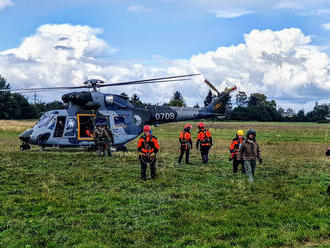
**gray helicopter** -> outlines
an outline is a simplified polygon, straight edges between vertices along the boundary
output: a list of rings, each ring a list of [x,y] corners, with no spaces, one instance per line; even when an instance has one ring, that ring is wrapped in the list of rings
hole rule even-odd
[[[142,133],[142,129],[144,125],[157,125],[165,123],[209,118],[214,117],[223,118],[226,111],[226,106],[230,98],[230,92],[236,89],[236,87],[226,89],[221,93],[209,82],[205,79],[205,83],[217,94],[209,105],[203,108],[180,107],[160,106],[150,105],[143,107],[134,107],[128,100],[128,98],[120,95],[101,93],[98,89],[105,87],[168,82],[188,80],[200,74],[185,75],[141,80],[126,82],[107,84],[101,80],[94,79],[85,81],[83,86],[66,87],[39,88],[15,90],[17,92],[39,91],[48,90],[78,89],[85,88],[90,90],[63,94],[62,99],[67,109],[59,110],[54,110],[44,113],[40,119],[33,127],[20,134],[19,139],[23,142],[20,146],[21,151],[30,149],[32,145],[40,146],[42,150],[46,147],[79,147],[90,148],[96,146],[90,134],[97,124],[105,125],[112,131],[114,138],[113,146],[118,150],[126,150],[125,144],[134,139]]]

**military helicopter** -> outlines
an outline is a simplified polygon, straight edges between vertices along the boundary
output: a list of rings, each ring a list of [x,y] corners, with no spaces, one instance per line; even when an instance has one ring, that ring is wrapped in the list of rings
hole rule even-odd
[[[94,142],[88,131],[92,131],[97,124],[105,125],[112,131],[114,138],[113,146],[118,150],[126,150],[125,144],[134,139],[142,133],[142,129],[144,125],[157,125],[165,123],[198,119],[203,119],[213,117],[223,118],[226,110],[226,106],[230,98],[229,93],[237,88],[226,89],[221,93],[209,82],[205,79],[205,83],[217,94],[209,105],[203,108],[180,107],[160,106],[150,105],[143,107],[135,107],[128,101],[128,97],[120,95],[101,93],[99,89],[105,87],[158,83],[188,80],[200,74],[190,74],[184,75],[140,80],[110,84],[98,79],[93,79],[85,81],[83,86],[22,89],[9,91],[22,92],[52,90],[80,89],[82,88],[89,89],[89,91],[72,92],[63,95],[62,99],[67,109],[59,110],[54,110],[46,112],[34,126],[19,135],[19,139],[23,142],[20,146],[21,151],[30,149],[32,145],[40,146],[42,150],[46,147],[57,147],[61,148],[70,147],[82,147],[89,148],[95,146]]]

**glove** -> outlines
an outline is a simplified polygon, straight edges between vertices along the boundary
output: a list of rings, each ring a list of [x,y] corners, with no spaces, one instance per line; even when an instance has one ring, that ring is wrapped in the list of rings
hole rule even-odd
[[[234,158],[235,157],[229,157],[229,161],[232,161]]]
[[[155,157],[156,154],[155,153],[151,153],[150,155],[150,159],[151,158]]]
[[[262,164],[263,163],[262,159],[259,159],[259,163]]]

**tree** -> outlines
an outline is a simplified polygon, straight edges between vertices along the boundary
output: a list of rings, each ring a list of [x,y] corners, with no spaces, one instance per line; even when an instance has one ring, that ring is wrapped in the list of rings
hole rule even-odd
[[[137,94],[133,94],[130,99],[129,101],[133,106],[138,107],[142,107],[146,105],[140,101],[140,99]]]
[[[122,96],[125,98],[129,98],[127,94],[124,92],[123,92],[119,95]]]
[[[183,98],[183,97],[179,91],[176,91],[172,97],[168,105],[169,106],[177,106],[179,107],[186,106],[185,102]]]
[[[233,109],[232,108],[232,102],[230,97],[229,100],[227,102],[225,110],[225,115],[227,119],[230,119],[231,118],[231,114]]]
[[[279,108],[278,109],[278,113],[279,113],[283,116],[285,112],[285,110],[281,107]]]
[[[236,95],[236,102],[237,106],[246,107],[248,102],[248,98],[246,93],[242,91],[239,91]]]
[[[328,104],[318,104],[318,102],[316,102],[314,107],[312,111],[307,114],[307,119],[310,121],[318,121],[325,120],[327,115],[329,115],[330,111],[330,108]]]
[[[250,95],[248,102],[248,106],[258,106],[258,105],[266,103],[267,99],[267,96],[261,93],[254,93]]]
[[[209,105],[212,101],[213,99],[213,95],[211,90],[210,89],[204,101],[204,105],[205,107]]]
[[[0,89],[10,89],[10,84],[6,82],[6,80],[1,74],[0,77]]]
[[[199,104],[197,103],[192,107],[195,108],[200,108]]]
[[[304,120],[306,119],[305,116],[304,110],[300,110],[300,112],[299,110],[296,116],[296,120],[300,122],[306,121]]]
[[[0,92],[0,119],[7,119],[10,117],[8,112],[7,109],[8,103],[11,95],[10,92]],[[0,89],[10,89],[10,85],[7,83],[5,78],[0,75]]]

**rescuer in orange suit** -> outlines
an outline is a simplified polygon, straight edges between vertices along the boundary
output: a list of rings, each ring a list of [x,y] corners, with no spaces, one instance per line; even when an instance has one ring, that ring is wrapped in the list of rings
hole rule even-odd
[[[190,131],[192,127],[192,125],[188,124],[186,124],[184,128],[184,130],[182,130],[179,137],[180,147],[180,155],[178,161],[179,165],[181,163],[184,153],[186,154],[186,158],[185,160],[186,164],[190,164],[189,161],[189,153],[191,148],[192,150],[192,144],[191,133]]]
[[[244,131],[242,130],[238,130],[236,134],[236,137],[231,141],[229,149],[230,150],[230,154],[229,161],[233,161],[233,173],[237,173],[239,165],[241,164],[242,172],[244,175],[245,173],[245,169],[243,163],[243,161],[237,159],[238,151],[240,147],[243,140],[245,140],[244,135]]]
[[[159,145],[156,137],[151,134],[151,130],[149,126],[145,125],[143,129],[144,133],[144,135],[140,137],[138,143],[139,159],[141,163],[141,176],[142,180],[146,180],[147,168],[148,162],[150,166],[151,176],[153,180],[156,176],[156,154],[159,150]]]
[[[200,144],[200,149],[203,162],[203,164],[207,164],[208,162],[208,155],[209,151],[213,144],[212,143],[212,137],[211,133],[207,130],[206,131],[205,126],[203,123],[199,123],[198,126],[199,129],[198,136],[196,144],[197,151]]]

